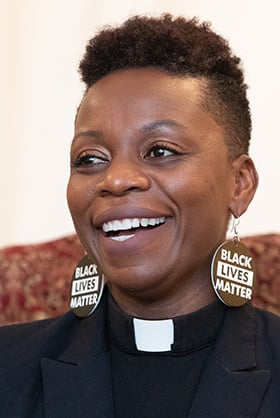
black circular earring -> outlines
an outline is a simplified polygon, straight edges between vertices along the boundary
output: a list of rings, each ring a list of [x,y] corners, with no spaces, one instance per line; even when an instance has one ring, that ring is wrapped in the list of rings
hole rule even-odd
[[[72,276],[70,300],[70,308],[77,317],[87,317],[92,314],[97,307],[102,295],[104,284],[104,276],[102,271],[93,258],[87,255],[85,255],[80,261],[76,267]]]
[[[237,225],[239,224],[239,218],[234,218],[233,223],[233,227],[234,235],[232,241],[227,241],[220,245],[214,254],[211,266],[211,277],[214,290],[219,299],[226,305],[236,307],[243,305],[252,299],[252,295],[255,282],[256,272],[255,262],[249,249],[243,244],[240,241],[237,229]]]

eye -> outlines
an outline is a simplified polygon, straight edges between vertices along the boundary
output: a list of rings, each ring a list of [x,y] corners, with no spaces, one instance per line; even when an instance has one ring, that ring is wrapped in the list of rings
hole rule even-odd
[[[165,144],[157,144],[153,146],[149,149],[149,150],[145,156],[145,158],[162,158],[167,157],[173,155],[177,155],[178,153],[178,151],[171,147]]]
[[[101,164],[106,164],[109,160],[103,156],[98,155],[93,152],[84,152],[79,155],[74,161],[72,165],[73,167],[78,168],[83,168],[90,167]]]

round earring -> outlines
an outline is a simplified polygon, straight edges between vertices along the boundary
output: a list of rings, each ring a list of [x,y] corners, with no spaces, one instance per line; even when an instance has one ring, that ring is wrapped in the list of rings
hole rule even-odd
[[[98,305],[102,295],[104,284],[104,275],[100,268],[90,256],[85,255],[80,261],[76,267],[72,276],[70,300],[70,308],[77,317],[87,317],[92,314]]]
[[[252,299],[252,294],[255,282],[256,272],[255,262],[250,251],[245,245],[241,243],[237,229],[239,222],[239,217],[234,217],[232,230],[235,232],[231,241],[227,241],[220,245],[214,254],[212,259],[211,270],[211,278],[213,287],[216,294],[221,301],[228,306],[237,307],[243,305]]]

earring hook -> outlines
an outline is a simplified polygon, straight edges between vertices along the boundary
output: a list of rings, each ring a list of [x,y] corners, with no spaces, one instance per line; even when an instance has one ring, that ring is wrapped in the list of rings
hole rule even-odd
[[[237,244],[240,240],[240,239],[239,235],[238,230],[237,228],[240,223],[240,219],[239,216],[235,217],[234,215],[232,226],[231,232],[233,232],[233,242],[234,240]]]

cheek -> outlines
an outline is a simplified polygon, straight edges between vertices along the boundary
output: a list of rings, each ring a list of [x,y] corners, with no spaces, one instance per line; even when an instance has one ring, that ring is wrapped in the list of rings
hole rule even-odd
[[[77,210],[77,201],[79,201],[79,196],[76,189],[75,184],[75,183],[71,177],[70,176],[67,187],[67,201],[69,209],[73,217],[73,213]]]
[[[229,210],[230,194],[230,186],[229,179],[226,172],[223,173],[214,177],[210,177],[205,178],[200,201],[200,210],[198,207],[199,217],[197,220],[199,226],[204,228],[205,238],[208,234],[208,239],[211,235],[214,239],[224,239],[225,235],[227,231],[230,214]]]
[[[170,197],[177,205],[179,209],[184,211],[193,207],[201,207],[202,201],[204,205],[209,198],[209,186],[206,179],[200,175],[193,174],[187,173],[179,175],[175,175],[173,179],[166,179],[165,183],[164,183]]]
[[[177,205],[178,209],[181,214],[182,222],[186,222],[189,227],[200,230],[201,227],[207,228],[207,224],[216,224],[215,220],[220,219],[221,223],[224,224],[224,219],[228,219],[229,187],[227,180],[227,176],[224,171],[222,176],[218,173],[213,176],[213,169],[207,176],[207,169],[202,177],[201,173],[193,173],[189,175],[181,177],[177,177],[177,181],[170,185],[169,190],[173,200]]]
[[[91,195],[89,185],[87,181],[83,181],[79,180],[78,176],[70,177],[67,188],[67,200],[70,211],[74,221],[76,216],[82,216],[90,203],[90,199]]]

